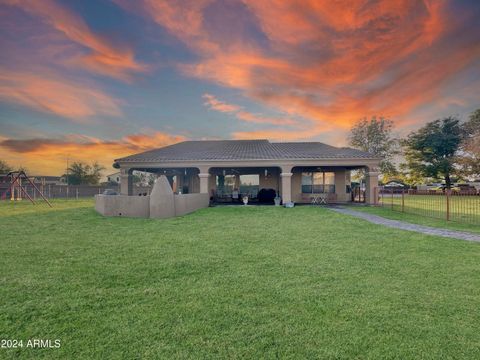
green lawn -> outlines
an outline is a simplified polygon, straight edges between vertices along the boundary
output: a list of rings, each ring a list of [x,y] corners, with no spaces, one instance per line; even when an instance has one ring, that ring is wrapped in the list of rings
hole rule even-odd
[[[446,220],[447,208],[446,196],[442,195],[413,195],[405,194],[403,200],[404,203],[403,207],[405,212],[407,213]],[[480,226],[480,196],[476,195],[466,196],[468,195],[453,195],[449,197],[449,206],[450,220],[455,222],[471,224]],[[380,202],[384,207],[400,211],[402,210],[402,200],[401,193],[392,197],[384,193],[383,198]]]
[[[92,201],[56,201],[53,211],[42,205],[0,203],[0,280],[0,339],[61,339],[60,349],[0,349],[0,358],[90,359],[221,358],[429,359],[480,358],[480,244],[401,231],[375,225],[319,207],[220,207],[205,209],[184,217],[166,220],[104,218],[94,213]]]

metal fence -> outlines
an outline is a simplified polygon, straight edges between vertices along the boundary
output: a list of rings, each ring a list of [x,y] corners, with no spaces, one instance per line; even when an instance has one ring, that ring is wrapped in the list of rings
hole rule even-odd
[[[52,184],[42,185],[37,185],[38,188],[47,199],[76,199],[80,198],[91,197],[96,194],[100,194],[107,189],[112,189],[118,192],[120,190],[118,186],[105,186],[101,185],[97,186],[81,185],[76,186],[72,185],[56,185]],[[1,200],[11,200],[11,191],[10,184],[0,184],[0,192]],[[23,188],[30,197],[34,200],[40,198],[39,192],[31,185],[23,185]],[[27,198],[25,195],[17,186],[15,189],[15,197]]]
[[[45,184],[47,185],[36,184],[37,187],[47,199],[76,199],[89,197],[93,197],[94,195],[103,193],[107,189],[111,189],[119,193],[120,193],[120,185],[100,185],[96,186],[88,185],[65,185]],[[0,200],[11,200],[11,188],[9,183],[0,183]],[[22,187],[32,199],[39,199],[40,195],[36,189],[33,186],[25,184]],[[149,195],[153,187],[135,186],[133,188],[133,195]],[[15,197],[27,198],[23,192],[17,186],[15,189]]]
[[[365,203],[366,198],[365,193],[365,189],[362,189],[358,186],[351,188],[351,201],[357,203]]]
[[[414,190],[410,190],[394,188],[382,188],[380,187],[376,189],[376,195],[377,205],[396,211],[434,218],[443,219],[447,221],[452,221],[477,225],[480,225],[480,193],[475,191],[454,191],[448,190],[442,191]]]

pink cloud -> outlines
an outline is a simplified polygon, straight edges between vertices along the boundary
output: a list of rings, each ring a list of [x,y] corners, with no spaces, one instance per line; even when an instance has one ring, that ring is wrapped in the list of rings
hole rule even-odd
[[[208,106],[211,109],[220,112],[226,113],[230,113],[234,114],[237,119],[244,122],[251,123],[263,124],[280,125],[298,125],[298,121],[289,118],[275,117],[269,117],[243,110],[241,106],[224,102],[220,100],[213,95],[209,94],[204,94],[203,97],[205,101],[204,105]]]
[[[208,106],[211,109],[220,112],[229,113],[233,113],[237,112],[241,110],[241,107],[233,104],[229,104],[219,100],[213,95],[209,94],[205,94],[202,96],[205,100],[204,105]]]
[[[18,103],[39,111],[53,114],[71,119],[75,121],[84,121],[88,118],[96,115],[119,116],[123,115],[119,106],[119,101],[100,90],[92,86],[76,81],[72,81],[64,77],[59,77],[53,74],[43,71],[43,76],[38,73],[16,72],[2,68],[0,72],[0,98],[3,100]]]
[[[7,4],[16,6],[28,13],[42,20],[43,22],[62,34],[70,41],[82,47],[82,49],[88,49],[90,53],[82,53],[66,60],[66,64],[72,64],[79,65],[93,72],[130,82],[133,74],[147,71],[149,67],[137,61],[132,50],[125,47],[120,47],[116,46],[103,37],[91,31],[82,18],[65,7],[52,0],[44,0],[40,1],[32,0],[6,0]]]

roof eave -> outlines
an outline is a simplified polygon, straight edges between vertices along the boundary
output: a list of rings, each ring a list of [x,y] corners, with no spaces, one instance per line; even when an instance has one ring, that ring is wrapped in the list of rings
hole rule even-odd
[[[383,158],[373,157],[325,157],[323,158],[267,158],[245,159],[200,159],[166,160],[156,160],[134,159],[117,159],[113,162],[118,164],[139,163],[145,164],[178,163],[196,163],[194,162],[203,163],[228,162],[240,162],[263,161],[295,162],[298,161],[329,161],[333,160],[352,161],[377,161],[379,162],[383,160]]]

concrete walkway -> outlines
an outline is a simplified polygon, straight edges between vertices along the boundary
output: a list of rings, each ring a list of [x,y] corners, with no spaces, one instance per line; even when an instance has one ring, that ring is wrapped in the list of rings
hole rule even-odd
[[[480,242],[480,234],[476,234],[465,232],[432,227],[414,224],[395,220],[388,219],[375,215],[354,210],[341,207],[330,207],[330,209],[336,212],[360,218],[375,224],[383,225],[389,227],[431,235],[457,239],[471,241]]]

